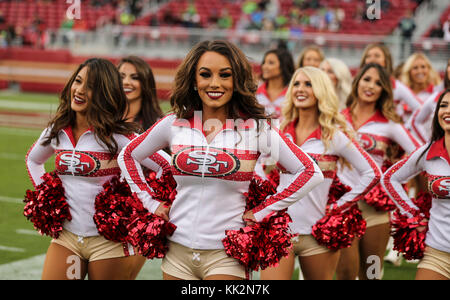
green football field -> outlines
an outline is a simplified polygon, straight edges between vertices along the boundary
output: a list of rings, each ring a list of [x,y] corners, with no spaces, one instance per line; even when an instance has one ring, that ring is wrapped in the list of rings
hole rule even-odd
[[[58,101],[57,95],[50,94],[25,93],[14,91],[0,91],[0,279],[39,279],[45,253],[50,241],[49,237],[39,235],[34,229],[32,224],[23,216],[23,198],[26,190],[32,188],[25,166],[24,159],[28,150],[38,137],[48,121],[48,116],[55,111]],[[414,279],[417,265],[403,261],[401,266],[397,267],[386,262],[383,279],[399,280]],[[147,262],[137,279],[161,279],[159,267],[160,262],[156,260]],[[50,158],[46,165],[46,171],[53,170],[53,162]],[[169,103],[164,101],[161,105],[164,111],[169,111]]]

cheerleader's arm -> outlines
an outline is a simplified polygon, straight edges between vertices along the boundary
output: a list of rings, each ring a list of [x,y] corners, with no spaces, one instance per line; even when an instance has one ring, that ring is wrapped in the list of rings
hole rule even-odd
[[[168,146],[170,138],[171,126],[174,118],[171,114],[157,122],[145,132],[132,140],[123,148],[118,157],[118,163],[124,177],[127,181],[132,191],[136,193],[138,197],[142,202],[144,206],[149,212],[154,213],[161,203],[151,197],[151,189],[147,183],[142,169],[141,164],[153,170],[157,171],[165,165],[165,159],[159,159],[163,154],[159,150]]]
[[[381,181],[382,186],[399,209],[402,214],[406,215],[410,218],[416,215],[419,209],[412,201],[404,189],[403,184],[418,174],[423,170],[422,163],[425,156],[424,154],[419,162],[418,160],[420,156],[426,148],[426,146],[422,146],[411,154],[411,155],[398,162],[389,168],[383,175]]]
[[[419,142],[415,139],[409,130],[405,128],[405,126],[401,124],[395,123],[390,132],[390,138],[396,142],[405,152],[409,154],[411,153],[421,146]]]
[[[45,174],[45,169],[44,165],[47,160],[54,154],[54,149],[51,144],[45,145],[47,146],[41,145],[47,136],[50,132],[50,128],[46,128],[41,134],[37,141],[32,145],[27,153],[25,158],[26,166],[30,180],[35,188],[44,181],[40,178]]]
[[[427,122],[428,119],[433,118],[434,113],[436,108],[437,101],[441,93],[434,93],[427,99],[423,106],[414,113],[412,117],[411,124],[412,129],[422,141],[424,143],[426,143],[430,136],[431,128],[425,128],[424,126]]]
[[[257,221],[261,221],[264,217],[273,212],[281,210],[286,208],[306,195],[316,186],[322,182],[324,177],[320,169],[310,156],[305,153],[296,145],[287,138],[275,127],[269,128],[265,127],[259,137],[260,152],[269,154],[274,160],[278,161],[281,166],[289,175],[292,179],[291,183],[276,191],[277,193],[266,198],[264,202],[257,206],[252,211]]]
[[[423,103],[421,99],[415,95],[413,91],[403,83],[401,81],[397,80],[396,81],[393,98],[396,99],[400,100],[408,105],[413,111],[421,107]]]
[[[343,133],[337,132],[332,142],[339,151],[340,156],[344,158],[352,167],[358,171],[359,177],[354,179],[356,183],[349,192],[345,193],[333,206],[333,209],[345,210],[359,200],[375,186],[379,181],[381,177],[381,171],[369,154],[360,146],[358,142],[350,138]]]

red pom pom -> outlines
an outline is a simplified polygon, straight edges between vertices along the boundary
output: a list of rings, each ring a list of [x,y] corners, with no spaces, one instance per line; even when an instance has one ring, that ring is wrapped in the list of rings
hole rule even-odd
[[[267,180],[275,187],[277,187],[279,185],[280,181],[280,172],[278,168],[273,168],[270,172],[269,174],[266,174]]]
[[[413,198],[412,200],[417,206],[422,214],[428,219],[430,218],[430,211],[432,204],[432,197],[430,193],[428,192],[420,192],[415,199]]]
[[[384,190],[381,184],[377,184],[374,188],[365,195],[364,198],[367,204],[373,207],[378,211],[389,211],[393,210],[397,207]]]
[[[290,233],[288,224],[292,221],[285,209],[268,215],[262,221],[238,230],[226,230],[225,234],[226,236],[222,241],[227,255],[236,259],[249,270],[258,270],[277,265],[281,258],[287,256],[292,245],[291,240],[294,235]],[[267,196],[274,194],[276,190],[275,186],[268,180],[264,181],[258,178],[254,178],[250,183],[248,192],[243,194],[246,198],[246,211],[251,210],[265,200]]]
[[[132,193],[127,182],[114,176],[111,181],[104,184],[104,189],[96,198],[96,212],[94,216],[94,221],[100,234],[109,240],[117,242],[127,242],[134,246],[140,254],[150,259],[164,257],[167,250],[167,235],[172,235],[176,227],[173,223],[167,222],[157,215],[150,213],[145,209],[135,193]],[[146,177],[147,182],[153,190],[151,193],[153,199],[158,200],[168,205],[172,203],[176,194],[176,184],[171,172],[163,174],[159,179],[154,172],[150,172]]]
[[[426,221],[417,213],[415,217],[409,218],[401,214],[396,209],[391,220],[391,234],[394,240],[394,245],[393,249],[402,253],[407,260],[423,258],[424,254],[426,233],[428,229]],[[425,226],[425,230],[420,231],[416,229],[421,226]]]
[[[62,230],[64,221],[72,219],[68,203],[66,202],[64,190],[60,179],[57,175],[55,170],[49,173],[46,173],[41,177],[44,181],[36,187],[36,191],[27,190],[24,201],[26,204],[24,208],[24,216],[33,223],[35,228],[41,233],[52,237],[56,239]]]
[[[129,186],[125,180],[121,180],[116,176],[103,185],[104,190],[97,195],[95,201],[95,213],[93,218],[99,233],[107,239],[116,242],[126,242],[128,234],[127,225],[129,224],[131,215],[137,210],[142,210],[143,208],[141,201],[134,196],[131,191]]]
[[[336,175],[333,180],[333,182],[330,188],[328,196],[328,200],[327,204],[330,205],[336,202],[346,193],[350,191],[351,191],[351,187],[348,186],[342,183]]]
[[[344,248],[350,247],[355,237],[359,238],[364,235],[366,228],[366,222],[363,218],[361,212],[357,207],[357,205],[353,205],[351,208],[343,212],[338,210],[332,211],[317,222],[312,228],[312,235],[315,237],[319,244],[323,245],[332,250],[336,250]]]
[[[128,234],[127,241],[136,248],[139,253],[149,259],[158,258],[163,258],[168,250],[168,243],[167,236],[171,236],[176,229],[175,225],[154,214],[150,213],[144,208],[134,210],[127,226]],[[174,201],[177,192],[176,189],[177,185],[172,173],[170,171],[162,174],[161,178],[156,178],[156,172],[149,172],[145,179],[151,188],[151,195],[153,199],[161,202],[168,206]]]
[[[177,184],[171,172],[167,171],[162,174],[160,178],[156,178],[156,172],[150,172],[146,177],[147,182],[151,188],[151,195],[153,199],[158,201],[163,202],[168,206],[172,204],[175,199],[177,192],[176,188]]]
[[[246,207],[245,211],[248,211],[252,209],[257,206],[265,200],[267,196],[274,194],[276,192],[276,188],[271,182],[267,180],[263,180],[259,178],[254,178],[250,181],[248,192],[244,193],[244,195],[246,198]]]
[[[127,228],[129,232],[128,237],[128,242],[136,248],[139,253],[149,259],[158,258],[163,258],[168,251],[167,240],[167,236],[172,235],[176,228],[174,224],[166,221],[157,215],[148,212],[142,211],[141,212],[137,212],[133,215]]]
[[[227,255],[236,259],[249,270],[259,271],[259,268],[263,270],[272,266],[276,266],[282,257],[286,257],[289,253],[289,250],[292,246],[291,240],[295,235],[289,233],[289,224],[292,220],[285,210],[279,212],[273,213],[265,217],[262,221],[238,230],[228,230],[225,232],[226,236],[222,241]]]

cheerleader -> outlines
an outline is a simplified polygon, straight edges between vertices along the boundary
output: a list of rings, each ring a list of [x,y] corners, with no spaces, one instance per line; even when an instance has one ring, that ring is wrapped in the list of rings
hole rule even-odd
[[[360,144],[371,156],[380,168],[392,162],[395,145],[400,146],[405,152],[410,153],[420,146],[417,142],[401,123],[401,118],[395,114],[390,79],[385,69],[378,64],[369,63],[360,70],[353,81],[352,90],[347,102],[347,108],[342,112],[357,133]],[[363,200],[358,203],[367,224],[366,234],[359,240],[355,240],[351,248],[341,249],[341,256],[337,271],[337,279],[355,279],[359,272],[359,279],[366,279],[367,263],[367,258],[372,255],[377,255],[382,263],[390,230],[389,217],[389,212],[378,211]],[[337,174],[343,183],[353,187],[358,176],[346,167]]]
[[[319,67],[321,70],[325,71],[330,78],[334,86],[335,91],[338,97],[339,103],[339,108],[341,109],[345,108],[345,104],[348,96],[350,94],[352,81],[352,76],[350,71],[346,64],[342,60],[335,58],[325,58],[321,63]]]
[[[313,45],[310,46],[306,47],[305,47],[300,54],[298,59],[297,68],[301,68],[306,66],[310,66],[318,68],[320,64],[325,58],[325,56],[321,48],[317,46]]]
[[[436,104],[439,98],[443,91],[441,90],[450,89],[450,60],[449,58],[447,65],[444,76],[444,79],[442,83],[442,88],[439,87],[436,92],[430,95],[421,108],[415,111],[412,117],[410,126],[414,134],[419,138],[422,143],[426,143],[430,139],[431,135],[430,132],[432,117],[436,108]]]
[[[58,109],[55,116],[26,155],[26,165],[32,184],[36,187],[43,181],[41,177],[45,174],[44,163],[55,153],[55,168],[62,183],[72,219],[64,222],[62,231],[57,239],[53,239],[48,249],[43,269],[42,279],[68,279],[68,259],[76,254],[80,260],[79,279],[83,279],[87,273],[90,279],[131,279],[132,264],[129,257],[134,254],[133,248],[123,244],[110,241],[99,235],[93,219],[96,195],[102,191],[103,185],[114,176],[121,173],[116,161],[118,152],[135,136],[134,131],[138,128],[132,123],[127,122],[124,118],[127,108],[127,100],[123,90],[119,73],[112,63],[104,59],[92,58],[81,64],[71,77],[62,92]],[[145,166],[158,172],[164,167],[168,167],[163,153],[159,153],[142,162]]]
[[[124,89],[129,105],[129,109],[127,119],[138,123],[142,126],[143,132],[151,126],[159,119],[163,117],[163,113],[159,105],[156,92],[156,84],[152,70],[146,62],[140,58],[135,56],[129,56],[121,59],[118,65],[118,69],[122,79]]]
[[[261,75],[263,82],[257,90],[256,95],[258,102],[266,108],[266,113],[271,115],[272,118],[279,118],[281,113],[281,105],[284,99],[289,82],[294,71],[294,62],[291,54],[287,49],[281,48],[267,51],[264,55],[263,61],[261,67]]]
[[[290,226],[294,234],[300,234],[295,239],[289,257],[283,258],[277,267],[269,268],[261,272],[261,279],[269,280],[274,279],[291,279],[296,254],[298,258],[305,279],[320,280],[329,280],[333,279],[339,256],[339,251],[333,251],[324,246],[318,244],[312,235],[312,227],[326,214],[327,210],[340,209],[344,210],[357,202],[359,198],[377,184],[381,176],[379,168],[370,156],[351,138],[354,134],[346,124],[345,118],[339,113],[337,96],[331,87],[332,83],[326,73],[316,68],[310,67],[297,69],[289,86],[286,101],[283,107],[283,121],[281,125],[281,130],[316,161],[325,177],[324,181],[310,192],[306,197],[290,206],[288,212],[294,222]],[[331,209],[327,209],[328,194],[333,181],[336,177],[338,160],[343,160],[357,170],[359,176],[358,184],[350,191],[343,195]]]
[[[380,43],[374,43],[368,45],[364,50],[360,64],[360,68],[369,63],[377,63],[386,69],[390,78],[393,92],[393,96],[396,112],[402,119],[404,123],[407,123],[413,111],[421,107],[423,101],[415,95],[406,85],[399,80],[391,76],[393,73],[393,63],[391,54],[389,48]]]
[[[281,107],[284,100],[288,85],[293,73],[295,71],[293,59],[291,54],[286,48],[279,48],[267,51],[264,56],[261,67],[263,83],[257,88],[256,97],[259,103],[265,107],[265,112],[274,119],[280,118],[281,114]],[[265,166],[276,163],[268,155],[261,155],[257,163],[255,172],[261,177],[265,178],[265,172],[270,172],[271,170]]]
[[[119,156],[119,164],[132,190],[157,213],[164,208],[169,220],[178,227],[170,238],[169,249],[161,265],[164,279],[245,279],[245,269],[236,259],[226,256],[222,242],[226,230],[237,230],[247,223],[260,221],[269,214],[287,207],[304,196],[323,179],[323,175],[311,158],[267,123],[263,108],[255,98],[256,86],[252,78],[251,66],[243,53],[234,45],[226,41],[205,41],[197,44],[188,54],[177,71],[171,102],[174,112],[159,121],[143,134],[127,145]],[[243,193],[248,190],[254,167],[260,153],[269,154],[285,168],[292,181],[284,189],[269,197],[260,205],[244,214],[245,200]],[[167,209],[151,198],[139,165],[140,161],[158,150],[169,146],[172,153],[172,169],[177,185],[177,194],[171,208]]]
[[[433,119],[431,140],[409,156],[391,167],[383,176],[382,183],[391,198],[397,206],[401,214],[405,215],[409,218],[416,217],[420,223],[424,218],[417,206],[411,201],[401,184],[419,173],[425,172],[427,177],[429,190],[432,196],[432,203],[425,242],[426,246],[424,256],[419,263],[416,275],[416,280],[431,280],[450,279],[450,189],[449,185],[450,181],[450,121],[450,90],[446,89],[439,97]],[[425,230],[422,226],[418,230]]]
[[[121,76],[124,90],[129,104],[129,109],[126,117],[128,121],[134,121],[141,125],[141,132],[145,131],[159,119],[163,117],[163,113],[158,102],[156,92],[156,84],[152,70],[146,62],[137,56],[128,56],[121,59],[117,67]],[[135,279],[139,273],[146,261],[146,259],[143,255],[136,254],[133,259],[135,265],[131,278]]]
[[[426,101],[428,97],[439,89],[441,80],[439,75],[433,67],[431,63],[425,54],[420,52],[418,52],[413,54],[405,61],[400,78],[402,82],[412,90],[416,96],[420,99],[422,103]]]

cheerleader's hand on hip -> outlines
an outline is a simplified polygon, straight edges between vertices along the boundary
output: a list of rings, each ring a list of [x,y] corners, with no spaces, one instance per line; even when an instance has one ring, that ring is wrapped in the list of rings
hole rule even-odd
[[[250,210],[246,212],[245,212],[242,217],[247,226],[250,226],[256,223],[257,221],[252,211]]]
[[[166,221],[169,221],[169,214],[171,207],[171,205],[167,206],[163,203],[161,203],[155,211],[155,215],[156,215],[162,218]]]

